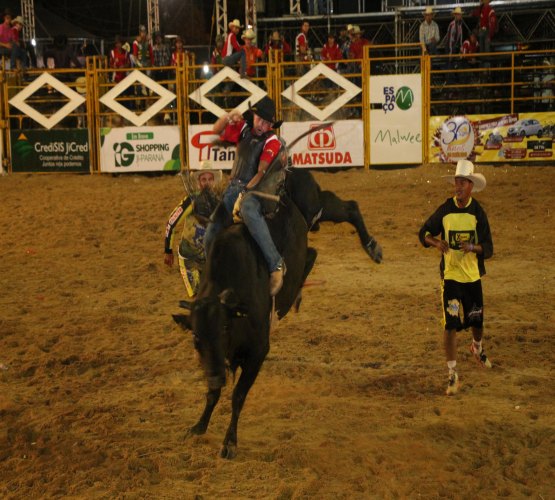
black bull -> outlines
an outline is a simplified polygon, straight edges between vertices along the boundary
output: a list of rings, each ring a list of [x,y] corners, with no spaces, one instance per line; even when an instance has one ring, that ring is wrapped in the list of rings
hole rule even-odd
[[[270,347],[269,340],[272,300],[269,294],[269,275],[266,263],[258,247],[242,223],[225,229],[214,241],[190,316],[174,315],[174,321],[193,332],[194,346],[199,355],[208,384],[205,408],[198,422],[189,430],[189,434],[201,434],[205,432],[226,380],[226,366],[234,373],[240,366],[241,374],[234,388],[232,398],[232,415],[223,443],[220,454],[224,459],[236,456],[238,419],[247,395],[256,378]],[[286,196],[276,215],[267,222],[277,248],[287,265],[283,286],[274,302],[278,318],[284,317],[300,295],[301,288],[315,261],[317,251],[307,246],[307,229],[320,213],[320,220],[331,220],[335,222],[349,222],[354,225],[365,249],[376,262],[381,262],[381,248],[367,232],[356,202],[343,201],[331,192],[321,191],[313,176],[307,171],[293,169],[286,183],[290,198]]]

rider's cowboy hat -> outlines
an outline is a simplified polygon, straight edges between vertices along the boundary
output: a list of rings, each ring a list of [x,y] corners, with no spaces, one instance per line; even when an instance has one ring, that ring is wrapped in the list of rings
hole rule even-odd
[[[243,27],[238,19],[234,19],[234,20],[228,23],[229,27],[234,26],[238,28],[243,28]]]
[[[426,15],[432,15],[434,14],[433,9],[432,7],[426,7],[423,13],[424,17]]]
[[[192,175],[198,182],[198,178],[203,174],[208,172],[213,174],[215,183],[221,182],[222,178],[222,171],[214,168],[212,162],[209,160],[204,160],[201,164],[200,168],[192,171]]]
[[[452,14],[460,14],[462,15],[463,13],[461,7],[457,6],[453,11]]]
[[[253,40],[256,38],[256,35],[252,29],[248,29],[247,30],[246,29],[240,38]]]
[[[276,120],[276,110],[274,101],[270,97],[266,96],[252,106],[251,106],[249,102],[249,109],[256,115],[272,124],[272,128],[276,129],[280,127],[284,120]]]
[[[459,160],[457,164],[455,174],[453,175],[443,176],[449,182],[452,184],[455,184],[455,179],[459,177],[467,179],[473,182],[473,187],[471,192],[478,192],[483,190],[486,186],[486,180],[483,174],[478,173],[474,173],[474,164],[467,160]]]

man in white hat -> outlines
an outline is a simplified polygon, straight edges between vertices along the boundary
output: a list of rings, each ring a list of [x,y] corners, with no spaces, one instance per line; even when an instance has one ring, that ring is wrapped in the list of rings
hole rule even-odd
[[[455,55],[461,53],[462,49],[463,39],[463,26],[462,17],[463,15],[461,7],[456,7],[453,11],[454,19],[450,23],[448,27],[447,33],[448,53],[451,55]]]
[[[424,20],[421,24],[419,30],[419,41],[424,47],[427,54],[437,54],[437,45],[440,40],[440,36],[439,27],[433,19],[433,9],[430,7],[426,7],[424,14]]]
[[[246,57],[246,53],[242,49],[241,45],[238,43],[237,36],[242,26],[237,18],[228,23],[228,33],[225,40],[222,53],[222,61],[224,66],[233,66],[240,62],[240,77],[245,79],[247,66]]]
[[[460,160],[457,164],[455,175],[445,176],[449,182],[455,185],[455,196],[446,200],[423,225],[419,233],[419,239],[424,247],[436,247],[441,253],[440,275],[442,279],[444,327],[444,344],[449,374],[446,395],[457,394],[459,387],[459,379],[456,368],[456,357],[457,349],[456,332],[471,327],[473,339],[470,349],[474,357],[482,367],[491,368],[491,364],[482,347],[483,323],[483,300],[481,282],[481,276],[485,274],[484,259],[490,258],[493,253],[493,242],[486,213],[477,201],[471,197],[471,193],[483,190],[487,184],[483,174],[475,173],[473,163],[467,160]]]
[[[204,238],[209,218],[219,202],[218,190],[223,176],[221,170],[214,169],[210,161],[206,160],[202,164],[200,169],[192,171],[191,176],[192,180],[190,192],[187,193],[179,205],[174,208],[169,217],[166,227],[164,245],[164,263],[171,267],[174,262],[173,246],[174,238],[174,230],[181,220],[184,220],[182,236],[178,252],[178,258],[179,268],[189,297],[195,296],[200,282],[200,273],[204,263]]]

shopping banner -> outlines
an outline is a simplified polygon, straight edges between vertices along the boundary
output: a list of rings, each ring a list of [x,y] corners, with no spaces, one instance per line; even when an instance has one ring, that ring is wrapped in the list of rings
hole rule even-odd
[[[545,161],[553,160],[553,139],[555,135],[555,112],[540,112],[536,113],[521,113],[502,115],[477,115],[439,116],[431,117],[429,125],[429,162],[455,162],[461,159],[468,159],[475,162],[496,162]]]
[[[364,166],[364,147],[363,124],[362,120],[343,120],[333,122],[323,127],[324,122],[315,121],[297,122],[285,122],[281,128],[282,137],[289,144],[302,135],[314,129],[315,131],[306,135],[292,147],[290,154],[294,166],[310,168],[337,167],[349,167]]]
[[[10,131],[11,145],[11,163],[13,172],[90,172],[90,163],[88,129],[54,129],[50,130],[38,129],[31,129],[27,130],[14,130]]]
[[[168,170],[173,171],[179,171],[181,167],[180,162],[180,135],[178,126],[149,126],[141,127],[101,128],[101,163],[100,167],[102,172],[144,172]]]
[[[188,164],[190,169],[199,169],[203,161],[208,160],[212,161],[215,166],[220,169],[231,169],[236,153],[236,146],[221,142],[218,135],[212,132],[213,125],[189,125]]]
[[[423,159],[422,128],[422,79],[421,74],[405,74],[401,75],[382,75],[370,77],[370,163],[374,165],[403,164],[413,164],[422,163]]]

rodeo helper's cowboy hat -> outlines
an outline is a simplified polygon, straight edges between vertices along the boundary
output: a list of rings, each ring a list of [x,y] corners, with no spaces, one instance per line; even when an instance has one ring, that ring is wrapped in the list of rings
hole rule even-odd
[[[243,28],[243,27],[238,19],[234,19],[234,20],[229,22],[228,25],[231,26],[229,27],[234,26],[238,28]]]
[[[249,108],[253,113],[257,115],[261,118],[271,123],[273,129],[279,128],[283,122],[283,120],[276,120],[275,116],[276,112],[275,103],[270,97],[266,96],[263,98],[252,106],[251,106],[249,102]]]
[[[474,165],[471,161],[467,160],[459,160],[457,164],[455,174],[453,175],[443,176],[446,180],[452,184],[455,184],[455,178],[459,177],[467,179],[473,182],[473,187],[471,192],[479,192],[483,190],[486,186],[486,180],[483,174],[477,173],[474,172]]]
[[[256,38],[256,35],[252,29],[248,29],[247,30],[246,29],[240,38],[253,40]]]
[[[215,183],[221,182],[222,178],[222,171],[218,169],[214,168],[212,162],[209,160],[204,160],[201,164],[200,168],[191,172],[193,176],[198,182],[198,178],[203,174],[208,172],[213,174]]]

